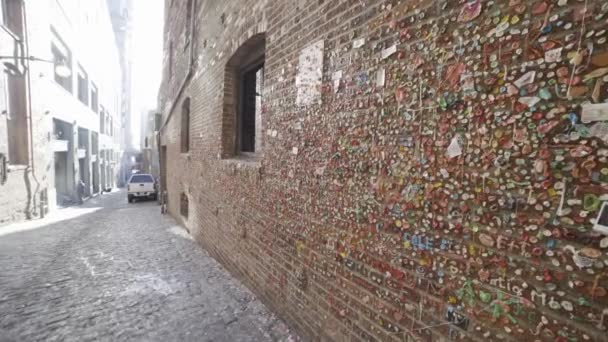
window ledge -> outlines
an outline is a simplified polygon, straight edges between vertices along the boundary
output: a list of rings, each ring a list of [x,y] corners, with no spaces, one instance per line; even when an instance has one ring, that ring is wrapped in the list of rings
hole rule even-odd
[[[227,165],[234,165],[238,168],[253,168],[257,169],[261,168],[262,155],[256,154],[242,154],[240,155],[233,156],[226,158],[222,158],[222,162]]]
[[[9,164],[7,168],[9,172],[14,171],[22,171],[27,169],[28,167],[28,165],[16,164]]]

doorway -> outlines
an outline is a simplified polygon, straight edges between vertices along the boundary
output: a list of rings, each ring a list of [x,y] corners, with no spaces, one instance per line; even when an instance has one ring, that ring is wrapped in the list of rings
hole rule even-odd
[[[68,167],[68,152],[54,152],[54,176],[56,193],[57,199],[56,197],[57,204],[64,205],[72,201],[69,193],[69,187],[68,176],[69,172]]]

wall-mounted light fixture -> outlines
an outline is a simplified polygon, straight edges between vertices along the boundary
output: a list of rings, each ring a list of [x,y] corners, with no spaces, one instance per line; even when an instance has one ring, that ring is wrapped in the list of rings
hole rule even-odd
[[[66,78],[72,75],[71,69],[66,65],[65,61],[61,61],[61,62],[57,64],[55,62],[55,61],[43,59],[37,57],[31,56],[26,57],[6,56],[0,56],[0,60],[26,60],[36,62],[41,62],[56,64],[55,67],[54,71],[59,77]],[[19,74],[19,68],[12,63],[4,62],[5,67],[14,72]]]

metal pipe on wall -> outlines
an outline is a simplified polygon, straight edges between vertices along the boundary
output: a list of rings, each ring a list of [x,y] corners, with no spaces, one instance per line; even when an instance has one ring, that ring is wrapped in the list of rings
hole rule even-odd
[[[41,185],[36,175],[34,157],[33,122],[32,113],[31,86],[30,61],[25,59],[24,64],[26,76],[26,85],[27,109],[26,114],[29,127],[28,131],[30,142],[29,146],[30,152],[29,161],[27,169],[25,170],[26,174],[24,177],[27,178],[27,173],[31,173],[32,177],[36,183],[36,188],[32,194],[31,191],[28,191],[28,208],[31,208],[32,202],[35,206],[35,195],[39,192]],[[24,52],[26,56],[29,56],[29,37],[27,17],[27,7],[24,0],[21,3],[22,9],[24,38],[23,39]],[[43,201],[40,201],[40,211],[42,217],[45,209]],[[25,214],[28,215],[28,219],[31,219],[31,211]]]

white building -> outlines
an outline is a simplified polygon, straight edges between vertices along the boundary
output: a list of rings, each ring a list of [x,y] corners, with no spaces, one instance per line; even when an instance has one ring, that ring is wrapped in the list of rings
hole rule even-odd
[[[4,82],[5,106],[15,112],[0,118],[0,141],[15,141],[16,153],[5,153],[16,156],[7,162],[8,175],[5,185],[7,191],[0,190],[0,203],[21,197],[21,191],[29,192],[27,205],[17,204],[15,208],[0,210],[0,223],[19,219],[19,217],[7,218],[20,207],[29,208],[30,213],[24,213],[25,217],[35,216],[46,211],[33,209],[37,206],[51,210],[57,205],[73,202],[76,196],[76,184],[81,178],[85,183],[85,197],[115,186],[116,175],[122,155],[120,111],[121,101],[121,68],[109,11],[105,0],[1,0],[3,10],[3,23],[0,38],[0,55],[15,56],[9,62],[18,66],[21,72]],[[59,66],[68,67],[70,76],[62,78]],[[24,121],[19,132],[9,126]],[[51,62],[27,60],[30,56]],[[17,146],[29,145],[29,151]]]
[[[47,101],[50,114],[53,118],[55,142],[62,141],[70,134],[73,138],[72,149],[64,145],[54,144],[54,189],[60,202],[64,195],[69,198],[74,191],[73,187],[80,178],[87,184],[87,194],[114,187],[121,152],[120,139],[120,131],[121,77],[119,59],[108,8],[104,0],[47,0],[48,10],[43,12],[41,6],[37,4],[37,12],[43,15],[36,21],[40,34],[32,36],[32,46],[39,49],[39,53],[33,49],[31,53],[41,55],[48,51],[47,56],[56,61],[65,61],[72,70],[72,77],[65,79],[56,76],[51,82],[45,82],[46,91],[41,91],[53,97]],[[48,34],[48,40],[44,38],[45,30]],[[69,169],[73,162],[75,171]],[[42,17],[48,18],[46,24]]]

